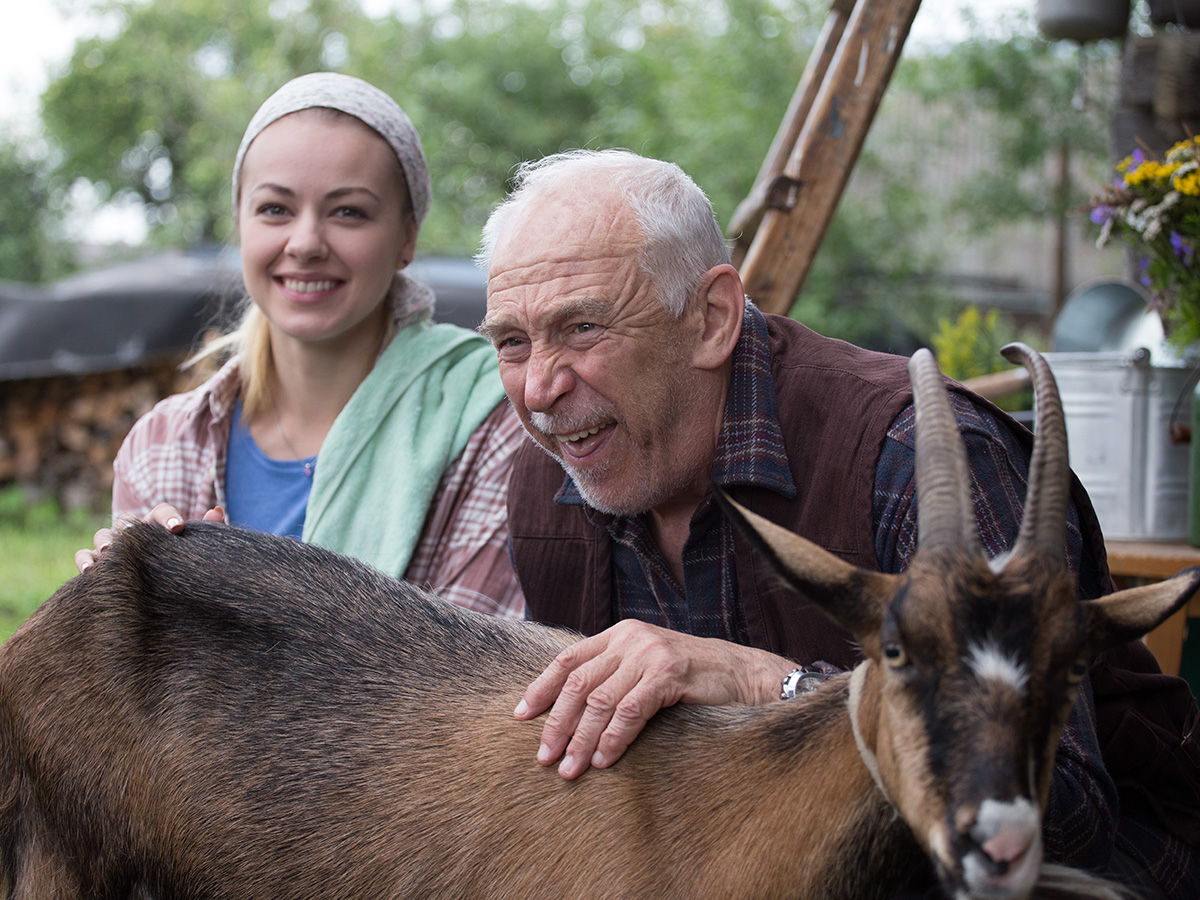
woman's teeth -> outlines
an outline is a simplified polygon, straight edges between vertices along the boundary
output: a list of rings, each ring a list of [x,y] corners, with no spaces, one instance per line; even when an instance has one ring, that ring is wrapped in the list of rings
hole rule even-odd
[[[319,281],[298,281],[283,279],[283,286],[289,290],[301,293],[310,293],[330,290],[334,288],[337,283],[331,280]]]

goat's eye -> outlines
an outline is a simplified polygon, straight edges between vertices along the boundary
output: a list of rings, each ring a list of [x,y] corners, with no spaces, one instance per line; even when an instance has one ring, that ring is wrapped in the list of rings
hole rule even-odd
[[[1078,661],[1072,665],[1068,671],[1068,683],[1075,686],[1081,682],[1087,671],[1087,667],[1085,663]]]
[[[899,668],[908,665],[908,657],[906,651],[899,643],[890,642],[883,645],[883,654],[886,664],[891,668]]]

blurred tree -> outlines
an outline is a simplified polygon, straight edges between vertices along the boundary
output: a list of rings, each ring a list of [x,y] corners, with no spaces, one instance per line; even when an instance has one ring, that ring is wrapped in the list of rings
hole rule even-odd
[[[163,242],[197,242],[223,237],[229,210],[228,191],[229,167],[246,122],[265,94],[292,75],[341,64],[346,33],[367,23],[351,0],[156,0],[148,4],[134,0],[113,0],[93,6],[113,23],[114,36],[98,36],[78,42],[64,74],[49,85],[42,99],[42,118],[48,136],[62,152],[56,170],[60,189],[81,178],[91,182],[105,199],[134,194],[145,206],[152,236]]]
[[[82,178],[110,197],[135,195],[146,207],[153,241],[172,244],[230,238],[229,168],[245,124],[259,103],[286,79],[311,70],[332,69],[363,77],[395,96],[419,128],[434,180],[434,201],[419,244],[422,254],[471,254],[488,210],[502,197],[515,163],[573,146],[621,146],[678,163],[706,189],[724,223],[751,186],[828,11],[828,0],[415,0],[372,20],[351,0],[98,0],[112,22],[102,35],[79,42],[67,69],[43,95],[45,129],[59,150],[53,185],[60,193]],[[1070,114],[1074,69],[1070,56],[1036,38],[1031,27],[1004,41],[977,37],[943,54],[905,54],[793,315],[831,335],[902,352],[935,331],[938,318],[952,312],[953,294],[936,278],[947,263],[948,235],[1006,217],[1042,217],[1047,206],[1046,154],[1065,139],[1090,148],[1106,126],[1098,103],[1087,103],[1086,137],[1076,137]],[[996,131],[986,166],[946,176],[962,135],[946,123],[981,122]]]
[[[371,21],[351,0],[111,0],[94,6],[113,19],[112,33],[79,42],[66,72],[43,94],[43,118],[48,134],[61,150],[58,187],[83,177],[108,197],[132,193],[144,204],[155,239],[170,242],[228,238],[228,169],[246,121],[265,96],[290,76],[328,68],[362,76],[395,96],[417,124],[430,161],[436,200],[421,240],[424,252],[473,252],[486,211],[500,199],[515,163],[571,146],[623,146],[678,162],[705,186],[722,216],[728,216],[748,188],[803,66],[809,44],[825,13],[821,0],[664,0],[650,4],[629,0],[558,0],[543,4],[474,0],[405,6],[406,12]]]
[[[1100,41],[1082,46],[1043,39],[1032,30],[1015,32],[1000,40],[975,36],[955,46],[951,52],[914,59],[905,68],[904,86],[927,104],[947,103],[953,114],[972,122],[987,121],[987,163],[957,185],[955,208],[972,228],[988,228],[998,220],[1060,215],[1088,201],[1092,182],[1085,189],[1068,178],[1066,194],[1059,190],[1065,176],[1056,164],[1061,148],[1068,147],[1080,166],[1107,173],[1109,152],[1109,110],[1114,91],[1121,47],[1117,41]]]
[[[439,252],[472,253],[488,210],[501,199],[515,164],[570,147],[624,147],[678,163],[705,187],[723,221],[747,192],[796,82],[825,9],[820,0],[663,0],[655,4],[630,0],[560,0],[543,4],[458,0],[447,8],[379,22],[370,56],[355,54],[354,61],[368,77],[393,91],[417,123],[434,173],[437,200],[423,233],[422,244]]]
[[[929,340],[942,318],[952,316],[968,299],[947,275],[969,246],[1005,239],[1005,228],[1035,229],[1053,237],[1058,266],[1052,291],[1061,296],[1069,227],[1080,240],[1086,223],[1068,216],[1085,202],[1090,188],[1107,177],[1108,108],[1115,89],[1119,44],[1101,41],[1082,48],[1044,41],[1027,17],[1010,20],[1002,37],[973,33],[967,40],[937,52],[905,53],[900,62],[819,254],[792,315],[853,341],[900,352]],[[1011,320],[999,326],[1015,330]]]
[[[49,272],[62,268],[62,253],[50,236],[51,229],[49,199],[44,172],[20,145],[8,141],[0,143],[0,279],[13,281],[36,282],[43,280]]]

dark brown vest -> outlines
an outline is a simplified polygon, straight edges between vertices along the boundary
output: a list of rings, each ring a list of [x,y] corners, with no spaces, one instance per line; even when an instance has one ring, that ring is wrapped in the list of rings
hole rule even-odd
[[[871,523],[875,468],[890,424],[911,399],[906,359],[826,338],[790,319],[767,315],[772,364],[784,441],[798,496],[789,500],[766,488],[736,487],[729,493],[743,505],[813,541],[860,568],[878,569]],[[531,618],[593,634],[613,624],[611,550],[606,532],[590,524],[581,508],[556,505],[552,498],[565,478],[560,465],[531,444],[517,453],[509,496],[509,520],[514,562]],[[739,535],[736,539],[738,583],[753,645],[802,662],[823,660],[846,668],[857,660],[849,636],[767,572],[765,561]],[[1029,432],[987,404],[1029,446]],[[1103,567],[1103,545],[1095,547]]]

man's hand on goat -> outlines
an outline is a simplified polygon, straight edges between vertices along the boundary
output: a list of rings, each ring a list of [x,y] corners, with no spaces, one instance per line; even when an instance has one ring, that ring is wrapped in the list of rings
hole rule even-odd
[[[102,528],[96,531],[93,537],[93,549],[84,548],[75,552],[74,559],[77,570],[82,574],[98,561],[103,552],[108,549],[119,530],[135,520],[117,521],[112,528]],[[182,531],[184,523],[182,515],[176,508],[167,504],[159,504],[142,518],[144,522],[157,523],[176,535]],[[217,507],[206,512],[203,517],[204,521],[225,522],[225,515],[223,509]]]
[[[566,647],[527,689],[513,716],[526,721],[551,708],[543,729],[537,760],[547,767],[562,758],[558,771],[565,779],[574,779],[592,766],[604,769],[617,761],[655,713],[678,702],[701,704],[762,704],[778,698],[781,680],[795,663],[766,652],[720,640],[696,637],[634,620],[623,620],[601,633]]]

